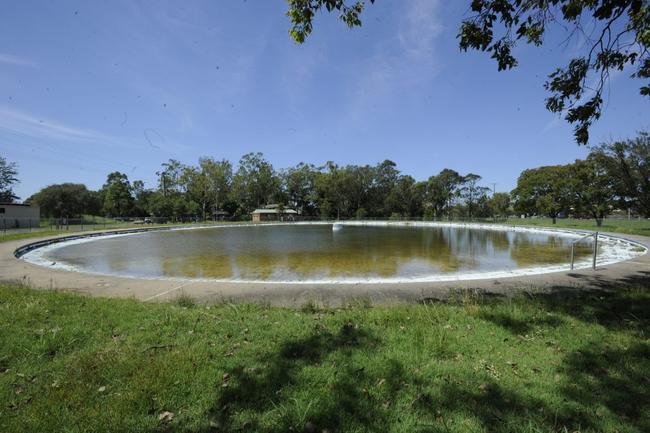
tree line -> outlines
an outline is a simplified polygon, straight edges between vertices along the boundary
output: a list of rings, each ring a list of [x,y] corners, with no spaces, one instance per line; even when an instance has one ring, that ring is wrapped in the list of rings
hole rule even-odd
[[[321,166],[304,163],[285,169],[278,170],[260,153],[248,153],[241,158],[235,171],[231,162],[208,157],[200,158],[197,165],[188,165],[173,159],[162,164],[160,170],[156,172],[157,184],[154,188],[146,188],[141,180],[131,181],[125,173],[111,172],[100,190],[93,191],[81,184],[66,183],[47,186],[26,201],[40,205],[42,216],[53,217],[78,217],[82,215],[101,215],[111,217],[163,217],[175,219],[193,218],[206,220],[225,215],[234,219],[247,219],[253,210],[268,204],[275,204],[297,210],[302,217],[326,218],[407,217],[441,218],[446,217],[463,218],[487,217],[495,214],[506,215],[509,207],[508,194],[489,195],[489,189],[480,185],[481,177],[472,173],[462,174],[450,169],[446,169],[424,181],[417,182],[413,177],[401,173],[394,162],[386,160],[375,165],[339,165],[330,161]]]
[[[148,189],[141,180],[130,180],[126,174],[117,171],[109,174],[104,185],[96,192],[81,184],[66,183],[47,186],[27,200],[40,206],[43,217],[72,218],[87,215],[101,215],[109,217],[162,217],[176,219],[192,218],[205,220],[224,217],[241,220],[248,219],[254,209],[270,204],[293,208],[304,217],[329,219],[344,218],[404,218],[449,219],[501,218],[513,215],[559,217],[593,218],[600,224],[602,219],[617,209],[650,218],[650,134],[641,131],[636,138],[603,144],[592,148],[587,157],[566,165],[547,166],[524,170],[518,178],[516,189],[509,193],[495,193],[482,184],[482,176],[472,173],[463,174],[447,168],[423,181],[417,181],[411,176],[400,172],[394,162],[386,160],[375,165],[344,165],[328,162],[320,166],[304,163],[278,171],[260,152],[243,155],[235,168],[229,160],[204,157],[195,165],[188,165],[172,159],[162,164],[157,176],[157,186]],[[7,179],[0,181],[2,198],[12,195],[11,183],[16,181],[16,168],[2,159],[2,164],[9,167]]]

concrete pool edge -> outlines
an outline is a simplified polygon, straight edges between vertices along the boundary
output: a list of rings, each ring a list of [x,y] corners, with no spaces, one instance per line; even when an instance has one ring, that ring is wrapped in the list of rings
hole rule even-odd
[[[577,239],[587,232],[565,229],[474,223],[420,221],[354,221],[332,222],[317,221],[319,222],[271,222],[263,224],[252,223],[244,223],[174,227],[140,228],[132,230],[117,230],[100,233],[81,234],[27,244],[17,249],[14,255],[30,263],[44,267],[50,270],[59,270],[100,276],[159,281],[171,281],[181,284],[199,282],[222,284],[243,284],[256,285],[261,284],[304,285],[348,285],[367,284],[380,285],[414,283],[451,282],[519,277],[569,271],[569,262],[525,266],[513,269],[474,270],[414,276],[384,276],[331,278],[271,279],[156,276],[148,276],[124,272],[120,273],[96,271],[58,260],[53,260],[49,254],[63,247],[93,242],[104,239],[112,239],[150,232],[189,231],[204,229],[230,230],[245,227],[304,226],[324,225],[331,226],[335,230],[348,226],[361,227],[437,228],[452,229],[467,228],[482,231],[513,232],[559,236],[571,239]],[[605,266],[634,258],[647,252],[645,245],[618,236],[614,237],[601,235],[601,249],[597,261],[597,266]],[[591,256],[575,261],[574,270],[586,269],[592,266]]]
[[[301,305],[310,300],[329,305],[339,305],[351,298],[365,298],[377,303],[414,302],[432,298],[444,298],[458,290],[472,290],[488,293],[508,295],[523,290],[551,290],[561,287],[567,290],[596,288],[632,283],[648,276],[650,267],[650,255],[646,253],[631,260],[605,265],[594,271],[589,270],[565,271],[533,275],[463,280],[426,282],[370,283],[320,283],[302,284],[233,282],[219,283],[204,281],[145,280],[122,277],[86,274],[45,268],[18,259],[15,254],[17,250],[40,243],[45,245],[63,239],[158,230],[183,229],[198,229],[212,226],[144,228],[84,233],[70,236],[58,236],[0,243],[0,280],[6,282],[21,282],[36,288],[51,289],[62,289],[96,296],[131,297],[142,300],[170,300],[183,293],[199,300],[210,302],[228,300],[260,302],[278,305]],[[604,233],[602,235],[625,240],[645,247],[650,244],[650,237]],[[389,222],[370,222],[374,224],[385,224]],[[350,224],[362,224],[366,222],[350,222]],[[413,221],[401,224],[413,225]],[[319,222],[315,224],[332,224],[325,222]],[[541,230],[532,226],[531,230]],[[503,226],[507,228],[522,226]]]

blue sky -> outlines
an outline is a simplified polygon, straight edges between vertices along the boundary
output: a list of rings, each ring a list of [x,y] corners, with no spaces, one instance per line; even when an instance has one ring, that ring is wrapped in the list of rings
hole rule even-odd
[[[516,50],[521,65],[513,71],[499,73],[487,54],[459,51],[456,38],[458,25],[467,11],[468,1],[410,0],[380,0],[366,11],[363,28],[348,30],[333,16],[319,15],[314,33],[304,45],[297,45],[288,38],[289,23],[284,0],[156,1],[4,1],[0,14],[0,154],[19,165],[21,182],[15,191],[24,199],[48,183],[81,182],[95,189],[102,185],[108,172],[118,170],[153,187],[159,165],[171,157],[191,164],[204,155],[236,161],[246,152],[261,151],[279,169],[302,161],[371,164],[391,158],[403,172],[422,180],[446,167],[482,175],[485,186],[496,182],[496,190],[511,190],[523,168],[569,162],[587,153],[573,142],[571,126],[544,109],[546,75],[578,52],[581,40],[562,45],[563,34],[550,34],[543,48],[521,46]],[[632,136],[640,129],[650,129],[649,103],[638,94],[639,82],[622,73],[614,75],[603,118],[592,128],[592,143]]]

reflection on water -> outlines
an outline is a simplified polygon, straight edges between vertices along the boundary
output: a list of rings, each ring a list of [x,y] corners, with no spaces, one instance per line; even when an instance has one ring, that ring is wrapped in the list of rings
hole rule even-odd
[[[88,271],[146,277],[163,277],[290,281],[329,279],[363,279],[397,277],[413,278],[469,271],[502,271],[541,265],[568,263],[571,239],[546,234],[511,232],[445,227],[359,227],[345,226],[335,232],[330,225],[295,225],[291,226],[251,226],[247,227],[155,232],[101,240],[75,245],[65,246],[50,253],[51,260],[72,264]],[[587,243],[582,243],[576,248],[577,258],[589,255],[591,246]]]

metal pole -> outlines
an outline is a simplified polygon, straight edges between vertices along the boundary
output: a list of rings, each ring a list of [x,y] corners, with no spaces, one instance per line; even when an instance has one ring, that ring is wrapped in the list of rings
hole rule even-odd
[[[575,247],[575,243],[572,243],[571,246],[571,256],[570,269],[573,270],[574,268],[574,257]]]
[[[594,271],[596,268],[597,249],[598,245],[598,232],[596,232],[594,236],[594,241],[593,256],[593,260],[592,267]]]

